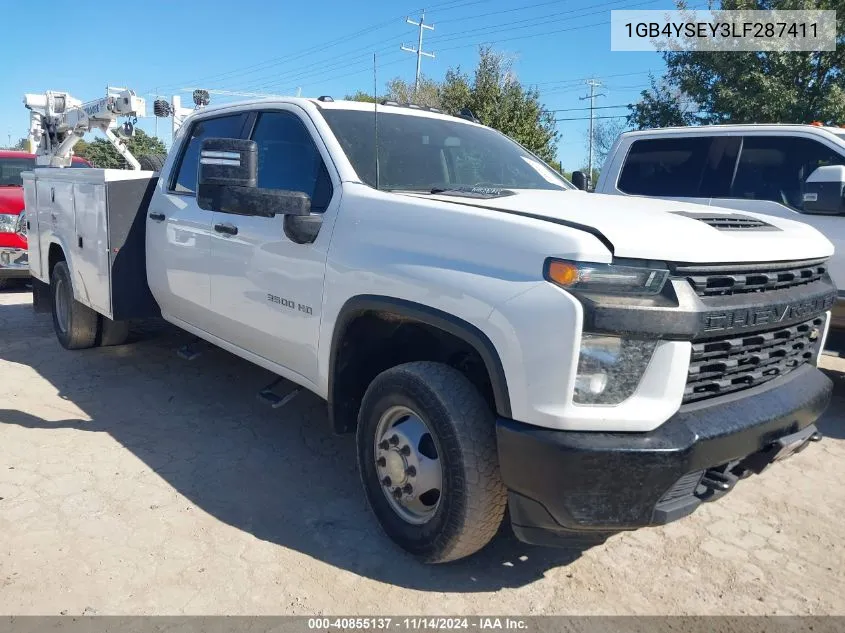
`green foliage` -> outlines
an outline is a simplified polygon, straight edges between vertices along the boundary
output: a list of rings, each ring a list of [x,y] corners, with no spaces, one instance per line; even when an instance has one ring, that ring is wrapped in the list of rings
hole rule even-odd
[[[523,88],[512,70],[512,62],[500,53],[496,53],[490,47],[484,46],[480,49],[479,61],[472,79],[459,68],[448,72],[441,90],[443,107],[448,113],[457,114],[466,107],[484,124],[499,130],[509,136],[546,161],[555,160],[558,137],[553,114],[540,103],[539,91],[535,88]]]
[[[15,144],[3,149],[6,149],[16,151],[27,151],[28,146],[26,136],[18,140]]]
[[[393,100],[399,103],[413,103],[425,107],[442,108],[441,91],[441,85],[437,82],[429,78],[421,77],[417,91],[415,92],[413,83],[408,83],[399,78],[395,78],[387,83],[387,99]]]
[[[694,125],[697,121],[696,115],[691,112],[688,103],[684,98],[683,93],[672,86],[671,81],[666,80],[659,82],[652,76],[650,76],[650,88],[641,92],[641,100],[632,106],[627,120],[628,126],[638,129]]]
[[[621,119],[607,119],[596,121],[593,128],[593,137],[594,167],[598,166],[600,168],[604,163],[606,158],[619,135],[630,129],[630,125]]]
[[[629,122],[637,127],[698,123],[808,123],[816,120],[831,124],[845,124],[845,76],[842,72],[845,61],[845,0],[721,0],[719,8],[723,10],[749,9],[770,10],[809,9],[833,9],[837,11],[837,50],[826,52],[670,52],[662,53],[668,69],[662,83],[642,93],[642,100],[632,108]],[[685,113],[679,104],[681,95],[698,106],[698,114]],[[679,8],[684,9],[684,2],[678,1]]]
[[[80,141],[74,146],[74,154],[90,161],[95,167],[108,168],[125,168],[125,161],[107,139],[97,138],[90,142]],[[135,135],[126,142],[131,153],[137,158],[147,155],[158,154],[167,154],[167,148],[159,138],[146,134],[142,129],[135,129]]]
[[[402,103],[413,103],[426,107],[435,107],[453,115],[457,115],[468,108],[483,124],[495,128],[514,139],[549,163],[555,159],[558,138],[553,115],[540,102],[540,95],[536,88],[524,88],[513,73],[511,61],[501,54],[495,52],[489,47],[480,47],[478,64],[472,78],[459,67],[448,70],[442,83],[423,77],[415,94],[413,83],[396,78],[387,83],[387,93],[384,98]],[[373,102],[372,96],[360,91],[348,98],[359,101]]]
[[[360,90],[351,95],[347,95],[343,98],[346,100],[362,102],[370,103],[374,103],[383,99],[382,97],[373,97],[372,95]]]

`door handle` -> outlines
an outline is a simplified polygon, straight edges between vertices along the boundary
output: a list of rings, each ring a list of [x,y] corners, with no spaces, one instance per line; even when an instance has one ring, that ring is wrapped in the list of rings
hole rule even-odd
[[[219,233],[233,236],[238,234],[238,227],[232,224],[228,223],[219,223],[214,225],[214,230]]]
[[[165,220],[165,216],[163,213],[157,212],[150,212],[148,215],[149,218],[155,221],[160,222],[164,220]]]

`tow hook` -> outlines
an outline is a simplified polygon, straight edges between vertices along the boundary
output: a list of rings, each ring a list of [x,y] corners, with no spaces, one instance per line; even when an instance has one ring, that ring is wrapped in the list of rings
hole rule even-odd
[[[700,481],[696,490],[695,494],[702,502],[710,502],[718,499],[731,491],[738,480],[742,478],[742,474],[737,474],[737,466],[734,462],[721,467],[706,470]]]

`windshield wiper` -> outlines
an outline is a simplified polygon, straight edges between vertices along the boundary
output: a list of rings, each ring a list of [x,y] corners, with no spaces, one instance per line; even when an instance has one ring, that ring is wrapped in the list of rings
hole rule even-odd
[[[435,187],[430,190],[430,194],[452,195],[466,197],[488,199],[515,195],[515,191],[494,187],[472,186],[459,186],[457,187]]]

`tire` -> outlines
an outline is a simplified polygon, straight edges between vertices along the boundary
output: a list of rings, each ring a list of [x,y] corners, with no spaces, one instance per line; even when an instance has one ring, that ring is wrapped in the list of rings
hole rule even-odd
[[[51,275],[52,309],[53,322],[56,335],[61,345],[65,348],[71,350],[91,348],[96,344],[99,321],[99,313],[73,299],[72,284],[68,266],[65,261],[59,261],[54,267]]]
[[[151,154],[137,157],[142,170],[156,171],[157,172],[162,170],[166,159],[166,155],[160,154]]]
[[[489,543],[500,527],[507,503],[506,491],[500,476],[495,435],[494,415],[477,390],[462,373],[446,365],[432,362],[413,362],[391,368],[377,376],[367,389],[360,408],[356,439],[359,471],[368,502],[385,533],[402,548],[426,563],[443,563],[471,555]],[[440,493],[436,498],[431,491],[412,490],[422,473],[410,468],[419,454],[432,456],[432,444],[440,465],[441,480]],[[415,497],[400,497],[409,507],[388,498],[388,494],[396,495],[398,487],[384,486],[383,476],[402,471],[404,467],[405,480],[398,485],[410,486]],[[414,430],[421,421],[432,437],[427,440]],[[398,467],[392,451],[408,456]],[[421,441],[412,440],[406,445],[405,428]],[[398,435],[402,436],[398,444],[386,448]],[[401,421],[386,425],[394,414]],[[401,417],[407,410],[418,416]],[[412,452],[400,452],[416,444]],[[410,510],[424,506],[423,512]]]
[[[130,330],[130,322],[125,320],[117,321],[112,320],[102,316],[101,321],[100,341],[99,343],[102,347],[123,345],[127,340]]]

